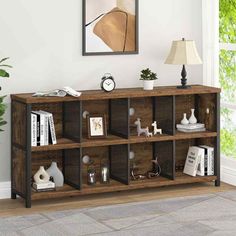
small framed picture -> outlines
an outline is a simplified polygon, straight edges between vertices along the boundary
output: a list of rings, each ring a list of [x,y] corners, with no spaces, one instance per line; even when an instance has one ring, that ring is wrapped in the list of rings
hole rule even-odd
[[[88,115],[87,118],[88,134],[88,138],[105,138],[107,136],[107,132],[106,123],[105,115]]]

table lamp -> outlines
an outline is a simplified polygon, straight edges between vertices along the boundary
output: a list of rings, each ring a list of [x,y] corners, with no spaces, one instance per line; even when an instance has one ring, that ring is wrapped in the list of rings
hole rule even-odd
[[[185,67],[185,65],[187,65],[202,64],[202,62],[201,58],[200,58],[196,48],[195,42],[191,40],[187,40],[183,39],[178,41],[173,41],[172,45],[171,50],[165,62],[165,64],[182,65],[183,65],[183,68],[181,74],[182,77],[181,82],[182,86],[177,86],[177,88],[182,89],[187,89],[192,87],[187,85],[187,73]]]

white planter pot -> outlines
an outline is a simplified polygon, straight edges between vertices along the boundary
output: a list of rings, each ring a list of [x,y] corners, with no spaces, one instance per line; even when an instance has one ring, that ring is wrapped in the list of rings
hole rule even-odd
[[[143,80],[143,86],[144,90],[153,90],[154,84],[154,80]]]

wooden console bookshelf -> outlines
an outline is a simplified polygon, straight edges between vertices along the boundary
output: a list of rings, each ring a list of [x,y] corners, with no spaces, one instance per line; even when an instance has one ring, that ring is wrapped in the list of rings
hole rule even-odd
[[[191,183],[208,182],[214,181],[216,186],[220,186],[220,89],[206,86],[194,85],[191,89],[181,90],[174,87],[159,87],[151,91],[145,91],[141,88],[123,89],[118,89],[110,93],[99,91],[82,91],[81,97],[77,98],[67,96],[63,98],[53,97],[32,97],[32,94],[19,94],[11,95],[12,141],[11,167],[12,171],[12,200],[18,195],[25,199],[26,207],[31,207],[32,200],[36,200],[72,196],[147,188]],[[209,145],[215,147],[215,176],[192,177],[182,173],[185,160],[189,146],[202,144]],[[31,147],[31,114],[32,110],[44,110],[53,114],[58,144],[54,145]],[[36,192],[31,188],[32,182],[32,177],[41,165],[48,167],[52,161],[56,161],[63,172],[65,180],[64,186],[52,192]],[[190,108],[195,108],[198,121],[204,123],[206,109],[210,108],[210,118],[206,132],[184,133],[176,131],[176,124],[180,122],[183,113],[190,113]],[[105,139],[88,139],[86,124],[86,119],[82,118],[83,111],[87,111],[91,114],[106,114],[108,135]],[[137,173],[145,173],[152,169],[152,159],[157,155],[162,171],[161,176],[156,178],[133,181],[130,176],[130,169],[131,161],[128,156],[131,150],[135,153],[135,161]],[[158,135],[148,138],[143,136],[138,137],[133,125],[136,118],[141,118],[143,127],[150,126],[155,119],[158,123],[158,127],[162,128],[164,135]],[[93,186],[87,185],[87,167],[83,165],[82,160],[83,155],[88,155],[93,159],[97,174],[97,184]],[[111,180],[109,184],[99,184],[99,177],[101,158],[109,161]],[[131,107],[135,109],[135,114],[131,117],[128,112]]]

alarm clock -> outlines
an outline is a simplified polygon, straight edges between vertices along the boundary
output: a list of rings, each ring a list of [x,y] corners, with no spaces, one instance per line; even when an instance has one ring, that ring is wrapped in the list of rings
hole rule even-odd
[[[114,80],[114,79],[111,74],[108,73],[106,74],[102,77],[101,85],[101,89],[102,89],[106,92],[110,92],[114,90],[116,86],[116,84]]]

